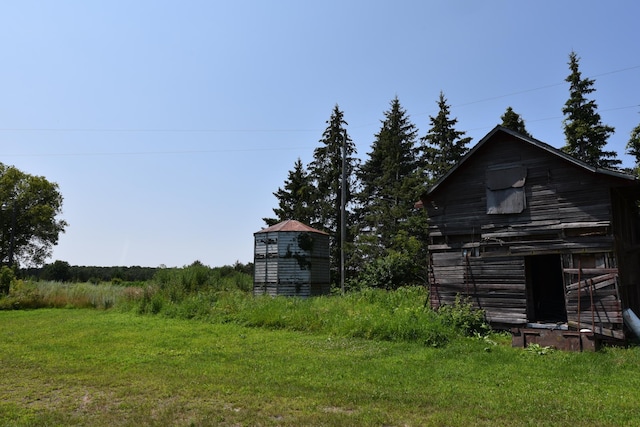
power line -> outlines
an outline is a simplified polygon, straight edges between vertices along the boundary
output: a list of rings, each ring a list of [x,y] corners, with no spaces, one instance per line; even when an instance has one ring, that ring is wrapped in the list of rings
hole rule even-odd
[[[76,132],[99,133],[298,133],[317,132],[319,129],[139,129],[133,128],[127,129],[121,128],[117,129],[111,128],[0,128],[1,132]]]
[[[552,88],[564,85],[567,83],[563,81],[563,82],[545,85],[534,88],[513,92],[506,94],[485,98],[478,100],[452,105],[451,108],[462,107],[495,100],[518,95]],[[636,69],[640,69],[640,65],[630,67],[606,72],[586,77],[590,79],[602,76],[614,74]],[[621,107],[618,109],[629,108],[631,107]],[[430,114],[428,113],[423,113],[418,115]],[[609,110],[600,110],[604,112]],[[548,119],[540,119],[544,121]],[[538,119],[533,121],[539,121]]]
[[[285,133],[300,133],[321,132],[321,129],[191,129],[169,128],[164,129],[154,128],[66,128],[0,128],[0,132],[49,132],[72,133],[162,133]],[[31,154],[3,154],[3,156],[14,157],[35,157],[80,156],[125,156],[148,155],[172,155],[244,152],[300,150],[313,147],[300,146],[298,147],[278,147],[234,149],[200,150],[147,151],[139,152],[55,153]],[[567,82],[561,82],[537,87],[453,105],[452,108],[462,107],[491,101],[517,95],[548,89],[563,85]],[[593,78],[639,69],[640,65],[624,68],[601,73],[587,77]],[[562,119],[561,115],[538,119],[526,120],[527,123]],[[603,112],[640,107],[640,104],[599,110]],[[352,126],[352,128],[363,128],[372,124]],[[415,116],[427,115],[431,113],[422,113]],[[479,130],[477,129],[469,129],[468,131]]]
[[[107,156],[126,156],[149,155],[174,155],[197,154],[227,153],[238,152],[282,151],[306,149],[315,148],[311,146],[301,146],[297,147],[280,147],[258,148],[230,149],[202,150],[183,150],[161,151],[118,152],[98,152],[68,153],[51,153],[29,154],[0,154],[1,156],[10,157],[67,157],[71,156],[76,157],[87,157],[94,156],[98,157]]]
[[[192,129],[170,128],[163,129],[157,128],[142,128],[138,129],[134,128],[0,128],[0,132],[76,132],[99,133],[305,133],[322,131],[322,129]],[[453,108],[462,107],[491,101],[517,95],[548,89],[566,84],[566,82],[560,82],[514,92],[462,103],[450,106]],[[640,68],[640,65],[629,67],[601,73],[587,77],[592,78],[624,72]],[[431,113],[419,113],[414,116],[420,116]],[[354,128],[365,127],[364,125],[354,126]],[[619,109],[629,108],[631,107],[619,107]]]

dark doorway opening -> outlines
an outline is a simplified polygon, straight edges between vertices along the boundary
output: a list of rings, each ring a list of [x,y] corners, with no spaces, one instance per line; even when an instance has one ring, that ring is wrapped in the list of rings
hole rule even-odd
[[[566,322],[567,318],[562,271],[561,259],[560,255],[540,255],[525,257],[526,280],[527,286],[527,305],[528,317],[530,322]]]

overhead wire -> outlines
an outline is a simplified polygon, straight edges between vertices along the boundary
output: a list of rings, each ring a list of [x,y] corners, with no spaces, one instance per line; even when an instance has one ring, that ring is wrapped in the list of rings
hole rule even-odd
[[[0,132],[42,132],[79,133],[83,132],[92,133],[300,133],[319,132],[323,129],[197,129],[189,129],[169,128],[165,129],[149,128],[133,128],[129,129],[123,128],[0,128]],[[295,147],[243,148],[235,149],[192,150],[156,151],[128,152],[70,153],[20,154],[11,154],[12,157],[17,156],[109,156],[132,155],[141,155],[192,154],[235,152],[271,151],[300,149],[305,147]],[[564,85],[566,81],[537,87],[453,105],[450,108],[457,108],[542,90]],[[586,78],[590,79],[632,70],[639,69],[640,65],[636,65],[593,75]],[[561,115],[538,119],[528,119],[527,123],[561,119]],[[640,104],[599,110],[603,112],[640,107]],[[362,128],[370,125],[351,126],[353,128]],[[414,116],[426,115],[432,113],[420,113]]]

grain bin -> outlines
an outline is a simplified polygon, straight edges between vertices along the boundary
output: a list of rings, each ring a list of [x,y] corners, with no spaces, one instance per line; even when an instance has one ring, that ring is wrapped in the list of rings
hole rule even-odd
[[[315,229],[295,220],[287,220],[254,233],[255,242],[254,249],[254,295],[291,296],[299,296],[304,297],[328,294],[330,290],[329,243],[329,235],[322,231]]]

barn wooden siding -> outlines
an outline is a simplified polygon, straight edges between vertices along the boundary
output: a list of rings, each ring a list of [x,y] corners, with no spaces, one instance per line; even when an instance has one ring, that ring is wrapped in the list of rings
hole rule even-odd
[[[531,143],[512,132],[496,127],[473,153],[437,184],[437,188],[421,198],[429,218],[429,268],[430,300],[433,307],[453,303],[457,295],[467,296],[476,306],[485,310],[489,321],[496,326],[524,325],[530,320],[532,311],[530,290],[527,284],[527,257],[552,254],[560,256],[568,326],[578,329],[588,328],[606,336],[622,338],[622,305],[638,310],[640,276],[638,262],[639,246],[636,241],[638,217],[634,202],[638,195],[636,183],[633,191],[617,190],[634,181],[613,174],[592,172],[576,162],[567,161],[566,155],[557,155],[543,143]],[[522,196],[511,204],[517,208],[525,204],[520,213],[502,214],[488,214],[489,208],[495,212],[503,207],[488,206],[487,170],[523,168],[526,173]]]
[[[306,231],[275,231],[255,233],[254,272],[254,295],[289,296],[296,296],[305,297],[328,294],[330,290],[329,247],[329,238],[328,234]]]

